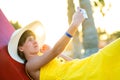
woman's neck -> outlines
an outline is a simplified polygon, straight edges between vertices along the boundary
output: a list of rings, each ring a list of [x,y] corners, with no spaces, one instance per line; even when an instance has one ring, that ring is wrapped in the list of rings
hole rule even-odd
[[[25,56],[27,60],[28,61],[40,55],[37,54],[30,54]]]

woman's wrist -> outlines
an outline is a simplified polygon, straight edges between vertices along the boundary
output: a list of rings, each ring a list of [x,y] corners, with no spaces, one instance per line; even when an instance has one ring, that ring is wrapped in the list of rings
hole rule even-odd
[[[67,37],[71,38],[75,35],[74,34],[78,28],[74,23],[71,23],[69,28],[65,34]]]
[[[74,37],[70,34],[71,33],[66,32],[65,35],[70,38]]]

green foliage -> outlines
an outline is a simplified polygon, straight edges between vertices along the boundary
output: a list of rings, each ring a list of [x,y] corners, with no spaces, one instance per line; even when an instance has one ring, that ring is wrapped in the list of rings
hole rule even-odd
[[[104,40],[100,38],[104,38],[102,36],[106,37],[104,36],[106,35],[107,36],[105,41],[106,41],[107,44],[114,40],[118,38],[120,38],[120,31],[116,31],[111,34],[109,34],[105,31],[107,30],[101,29],[100,27],[98,28],[97,28],[99,39],[100,40]]]
[[[94,1],[94,6],[97,7],[98,6],[97,2]]]
[[[106,30],[105,29],[101,29],[99,26],[97,29],[98,36],[100,37],[102,35],[107,34]]]
[[[99,0],[100,4],[103,6],[105,6],[105,4],[104,0]]]
[[[113,38],[120,38],[120,31],[117,31],[115,32],[110,36]]]
[[[10,22],[12,25],[16,30],[22,27],[21,26],[18,22],[19,21],[14,22],[10,21]]]
[[[97,1],[98,0],[94,1],[94,5],[95,7],[99,7],[103,8],[105,5],[105,4],[104,0],[99,0]]]
[[[103,16],[105,16],[105,14],[102,9],[105,7],[105,3],[104,0],[97,0],[93,1],[95,7],[100,7],[100,11]]]

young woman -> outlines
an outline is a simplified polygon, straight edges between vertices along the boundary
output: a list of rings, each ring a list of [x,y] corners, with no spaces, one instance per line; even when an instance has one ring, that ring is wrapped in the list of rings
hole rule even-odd
[[[47,45],[43,45],[44,38],[43,34],[38,41],[36,34],[35,36],[33,29],[39,24],[40,25],[42,25],[38,22],[34,22],[34,24],[31,24],[27,26],[26,27],[16,31],[13,34],[8,45],[8,50],[11,57],[17,61],[23,63],[24,61],[26,70],[33,80],[119,80],[120,78],[119,73],[120,75],[120,64],[119,59],[120,61],[120,55],[118,54],[120,51],[118,44],[120,44],[120,40],[115,41],[115,42],[99,51],[99,52],[91,56],[80,60],[81,59],[72,59],[68,57],[61,54],[69,42],[76,31],[77,31],[78,27],[84,20],[83,14],[80,12],[80,8],[78,8],[78,10],[74,13],[72,21],[70,25],[70,26],[66,32],[61,38],[55,45],[51,50]],[[44,27],[40,26],[42,30],[42,28]],[[116,47],[117,45],[117,49]]]

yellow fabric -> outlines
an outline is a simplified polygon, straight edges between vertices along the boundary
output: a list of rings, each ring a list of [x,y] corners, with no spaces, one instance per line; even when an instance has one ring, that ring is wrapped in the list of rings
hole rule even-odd
[[[63,60],[61,61],[60,59],[56,58],[49,63],[43,67],[41,68],[40,73],[40,80],[120,80],[120,39],[117,39],[117,40],[113,42],[107,46],[100,50],[99,51],[99,52],[88,57],[80,60],[81,59],[75,59],[71,61],[67,62],[63,61]]]

